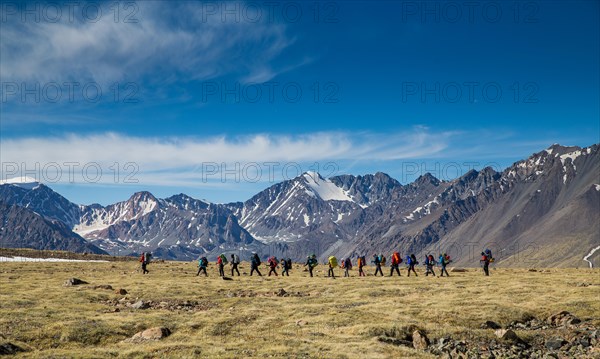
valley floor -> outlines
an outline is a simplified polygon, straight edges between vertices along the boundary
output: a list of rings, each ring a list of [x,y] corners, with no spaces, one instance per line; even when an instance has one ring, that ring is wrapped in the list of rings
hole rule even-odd
[[[246,357],[315,358],[436,358],[434,349],[444,347],[440,340],[453,343],[452,353],[458,353],[462,344],[467,354],[489,357],[494,344],[502,344],[491,329],[481,329],[481,324],[489,320],[506,327],[517,325],[515,333],[542,355],[550,353],[546,339],[563,337],[570,347],[557,348],[554,352],[567,357],[599,357],[600,349],[596,336],[600,325],[600,271],[596,269],[550,269],[531,271],[524,269],[496,269],[487,278],[477,269],[451,273],[449,278],[425,277],[422,269],[418,277],[407,277],[404,269],[401,277],[372,277],[373,267],[367,267],[368,277],[339,277],[334,280],[324,277],[326,267],[319,265],[316,278],[309,278],[300,265],[295,265],[290,277],[250,277],[248,263],[242,263],[242,276],[229,281],[220,279],[214,266],[209,267],[209,277],[197,277],[195,263],[174,262],[150,263],[150,274],[142,275],[136,262],[57,263],[39,262],[0,262],[0,352],[23,351],[16,354],[20,357],[114,357],[137,358],[181,357],[238,358]],[[566,310],[582,320],[580,333],[596,328],[590,345],[572,344],[576,331],[571,327],[546,324],[540,329],[528,328],[535,319],[545,324],[547,316]],[[172,335],[156,341],[125,341],[136,333],[152,327],[167,327]],[[416,328],[422,329],[432,343],[426,350],[412,348],[410,338]],[[522,349],[513,343],[497,350],[511,358]],[[76,286],[64,286],[65,280],[75,277],[90,283]]]

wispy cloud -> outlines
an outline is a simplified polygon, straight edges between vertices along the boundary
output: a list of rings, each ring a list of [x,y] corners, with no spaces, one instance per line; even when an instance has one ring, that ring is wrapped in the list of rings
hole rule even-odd
[[[44,174],[44,168],[52,169],[55,163],[64,171],[66,163],[78,163],[77,175],[88,163],[93,173],[99,168],[112,173],[116,162],[121,167],[128,163],[134,164],[128,171],[139,170],[137,178],[144,183],[158,185],[200,185],[202,180],[206,180],[206,171],[245,171],[245,175],[251,176],[251,172],[273,163],[280,167],[293,165],[295,170],[309,170],[308,166],[300,166],[316,162],[355,161],[386,161],[436,156],[447,147],[452,134],[432,132],[425,128],[416,128],[403,133],[387,134],[330,132],[320,132],[298,135],[257,134],[232,138],[224,136],[205,138],[143,138],[114,133],[109,133],[84,136],[74,134],[58,137],[36,137],[4,139],[2,145],[3,179],[17,170],[28,169]],[[65,172],[62,181],[69,180]],[[113,180],[110,176],[105,176],[107,181]],[[258,180],[270,179],[266,177]]]
[[[136,3],[135,23],[114,20],[114,4],[102,4],[102,15],[98,21],[70,20],[66,13],[55,23],[44,21],[21,21],[21,16],[7,16],[7,21],[3,21],[0,37],[0,51],[2,55],[0,66],[4,81],[26,82],[31,81],[41,82],[92,81],[102,84],[129,81],[138,82],[149,81],[155,84],[173,83],[178,81],[205,80],[228,74],[258,81],[268,81],[280,72],[271,62],[295,41],[287,36],[285,24],[229,20],[223,21],[221,16],[207,16],[201,2],[194,1],[179,3],[160,1],[142,1]]]

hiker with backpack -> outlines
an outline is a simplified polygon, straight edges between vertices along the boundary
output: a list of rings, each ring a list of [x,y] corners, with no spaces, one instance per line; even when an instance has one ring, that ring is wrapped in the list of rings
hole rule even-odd
[[[142,252],[141,256],[139,261],[141,262],[141,267],[143,274],[146,274],[150,272],[147,269],[147,265],[149,262],[149,254],[144,252]]]
[[[314,268],[318,265],[318,262],[315,254],[313,254],[309,256],[308,255],[306,264],[303,266],[308,267],[308,268],[310,275],[310,277],[313,277],[313,272]]]
[[[376,270],[374,275],[377,276],[377,273],[380,273],[382,277],[383,275],[383,273],[381,267],[381,260],[382,258],[376,254],[373,255],[373,259],[371,262],[376,266]]]
[[[342,260],[342,267],[345,271],[344,272],[344,277],[350,277],[349,270],[353,269],[352,268],[352,264],[351,259],[350,257],[347,258]]]
[[[199,258],[198,263],[198,269],[197,276],[202,272],[204,272],[205,276],[209,276],[207,274],[207,270],[208,260],[207,258],[203,256],[204,257]]]
[[[238,268],[239,262],[240,264],[239,256],[234,254],[231,254],[231,274],[232,278],[234,275],[234,271],[237,272],[237,275],[240,276],[240,273]]]
[[[276,270],[277,269],[278,261],[276,257],[274,256],[272,256],[268,258],[268,266],[270,269],[268,275],[269,276],[271,276],[272,272],[275,276],[278,276],[278,274]]]
[[[408,277],[410,277],[411,270],[413,272],[415,276],[419,276],[418,275],[415,270],[415,265],[419,264],[418,263],[418,262],[415,255],[414,254],[410,254],[412,255],[406,257],[406,263],[408,270]]]
[[[398,252],[394,252],[392,255],[391,269],[390,273],[390,277],[393,276],[394,270],[395,270],[399,277],[400,276],[401,276],[399,269],[399,266],[402,261],[402,260],[399,253]]]
[[[449,256],[445,253],[441,254],[439,256],[438,264],[439,262],[441,268],[441,272],[440,277],[443,277],[445,272],[446,274],[446,276],[449,277],[446,267],[451,261]]]
[[[256,271],[259,276],[262,276],[261,272],[259,271],[259,267],[261,263],[260,258],[257,253],[252,252],[251,263],[251,269],[250,276],[252,276],[255,271]]]
[[[220,277],[224,277],[225,275],[224,270],[224,266],[227,262],[226,256],[224,254],[220,254],[217,258],[217,263],[219,271],[219,275]]]
[[[494,261],[493,260],[493,259],[491,251],[492,250],[486,249],[486,251],[482,252],[481,253],[482,256],[480,260],[480,264],[483,266],[483,270],[485,274],[485,276],[489,276],[489,264]]]
[[[328,277],[333,277],[331,278],[335,279],[335,275],[334,270],[338,265],[337,258],[334,256],[330,256],[328,259],[328,264],[329,268],[328,273]]]
[[[359,276],[366,276],[363,270],[363,266],[364,267],[366,263],[365,256],[360,256],[359,258],[358,256],[357,264],[358,266]]]
[[[433,268],[434,267],[436,263],[434,259],[433,255],[429,254],[430,255],[426,255],[425,261],[424,265],[426,266],[426,274],[424,275],[428,276],[431,273],[434,277],[436,276],[434,271]]]
[[[288,259],[283,259],[281,260],[282,270],[282,276],[289,276],[289,272],[292,268],[292,262],[290,258],[286,258]]]

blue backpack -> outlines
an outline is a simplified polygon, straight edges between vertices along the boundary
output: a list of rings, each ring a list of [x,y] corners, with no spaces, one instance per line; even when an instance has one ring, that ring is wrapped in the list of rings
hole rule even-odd
[[[412,258],[409,256],[407,256],[406,259],[406,264],[410,266],[410,265],[414,264],[412,262]]]

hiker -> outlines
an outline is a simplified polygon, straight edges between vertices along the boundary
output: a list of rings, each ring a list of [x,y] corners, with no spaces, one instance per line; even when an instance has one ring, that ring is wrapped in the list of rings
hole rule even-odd
[[[344,272],[344,277],[350,277],[349,270],[353,269],[352,268],[352,264],[351,259],[350,257],[347,258],[342,260],[342,267],[345,271]]]
[[[227,261],[227,260],[224,254],[222,254],[217,257],[217,263],[219,271],[219,276],[224,277],[225,275],[224,270],[224,266]]]
[[[272,256],[268,258],[268,265],[270,269],[268,276],[271,276],[272,272],[275,276],[278,276],[278,274],[276,270],[277,269],[278,261],[276,257],[274,256]]]
[[[426,266],[426,274],[424,275],[428,276],[431,273],[434,277],[436,276],[434,271],[433,268],[434,267],[436,263],[434,259],[433,255],[430,254],[426,256],[424,265]]]
[[[365,257],[366,256],[359,256],[357,262],[358,266],[359,276],[366,276],[363,270],[363,266],[364,267],[366,262]]]
[[[446,276],[449,277],[446,267],[451,261],[449,256],[445,253],[441,254],[439,256],[438,264],[439,262],[441,268],[441,272],[440,277],[443,277],[445,272],[446,274]]]
[[[328,259],[328,267],[329,265],[328,277],[332,277],[334,280],[335,278],[334,268],[338,266],[337,259],[335,256],[330,256]]]
[[[250,276],[252,276],[254,272],[255,270],[259,276],[262,276],[261,272],[259,271],[259,267],[261,263],[260,259],[257,253],[253,252],[252,254],[251,263],[251,269]]]
[[[141,256],[139,261],[141,262],[141,268],[143,272],[143,274],[146,274],[150,272],[147,269],[147,264],[149,263],[149,259],[147,255],[147,253],[142,252]]]
[[[485,252],[481,252],[481,256],[480,264],[483,265],[483,270],[485,274],[485,276],[489,276],[489,272],[490,256]],[[489,254],[491,255],[491,250]]]
[[[198,261],[198,269],[197,276],[202,272],[204,272],[205,276],[209,276],[207,274],[207,269],[208,261],[206,257],[200,257]]]
[[[416,277],[418,275],[415,270],[415,265],[419,264],[418,263],[418,262],[415,255],[414,254],[410,254],[412,255],[406,257],[406,262],[408,270],[408,277],[410,277],[410,272],[412,271]]]
[[[395,270],[399,277],[400,276],[401,276],[399,269],[399,266],[402,261],[402,260],[399,253],[398,252],[394,252],[392,255],[391,269],[390,273],[390,277],[393,276],[394,270]]]
[[[282,276],[289,276],[289,272],[292,268],[292,262],[290,258],[286,258],[288,259],[282,259],[281,263],[282,267]]]
[[[231,254],[231,274],[232,278],[234,275],[234,271],[237,272],[237,275],[240,276],[240,273],[238,268],[239,262],[240,264],[239,256],[234,254]]]
[[[309,256],[308,255],[306,264],[303,266],[308,267],[308,268],[310,275],[310,277],[313,277],[313,271],[316,266],[317,266],[318,262],[315,254],[313,254]]]
[[[373,255],[373,259],[371,262],[375,264],[376,268],[376,270],[374,275],[377,276],[377,273],[380,273],[382,277],[383,275],[383,273],[381,267],[381,257],[376,254]]]

